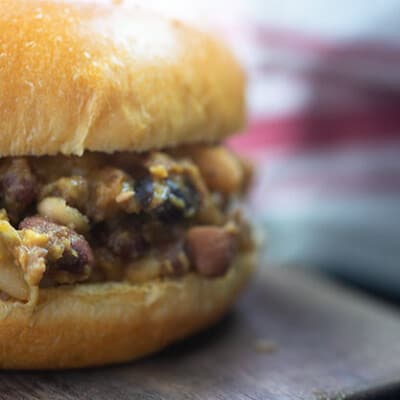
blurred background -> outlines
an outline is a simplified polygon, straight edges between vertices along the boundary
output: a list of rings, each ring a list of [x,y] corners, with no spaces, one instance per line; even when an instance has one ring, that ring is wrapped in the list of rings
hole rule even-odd
[[[219,35],[233,48],[244,66],[248,77],[248,126],[243,135],[232,140],[231,144],[236,150],[252,159],[257,167],[257,176],[251,202],[261,226],[264,239],[263,249],[270,264],[317,268],[377,290],[400,294],[400,1],[396,0],[295,0],[172,1],[148,0],[141,3],[168,15],[178,17]]]

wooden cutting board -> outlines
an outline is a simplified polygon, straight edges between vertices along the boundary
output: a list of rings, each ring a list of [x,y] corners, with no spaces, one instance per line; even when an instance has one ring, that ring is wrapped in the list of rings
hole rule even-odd
[[[209,331],[145,360],[118,366],[76,371],[50,372],[4,372],[0,374],[0,399],[172,399],[176,400],[221,399],[233,400],[258,399],[318,400],[327,399],[400,399],[400,312],[395,307],[384,304],[303,271],[271,268],[259,272],[233,311],[220,323]]]

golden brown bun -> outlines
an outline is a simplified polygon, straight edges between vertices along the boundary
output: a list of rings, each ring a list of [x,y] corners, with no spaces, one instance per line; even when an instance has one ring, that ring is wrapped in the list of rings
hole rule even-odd
[[[60,368],[70,368],[92,366],[131,360],[159,350],[174,341],[185,337],[216,321],[229,307],[246,281],[253,267],[253,254],[247,253],[238,256],[228,273],[224,277],[213,279],[204,278],[196,274],[190,274],[180,279],[172,280],[156,281],[140,285],[131,285],[123,283],[94,284],[41,290],[39,305],[32,309],[19,305],[0,301],[0,367],[9,369]]]
[[[0,0],[0,156],[63,154],[82,154],[84,150],[111,152],[119,150],[141,151],[172,146],[183,143],[213,142],[240,128],[244,117],[244,81],[242,71],[228,50],[215,40],[176,21],[164,19],[136,8],[116,4],[110,0],[108,4],[102,5],[79,1],[11,0]]]

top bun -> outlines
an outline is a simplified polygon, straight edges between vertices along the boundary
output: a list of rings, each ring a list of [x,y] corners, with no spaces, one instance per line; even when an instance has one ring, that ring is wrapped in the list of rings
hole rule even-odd
[[[217,41],[174,20],[169,20],[116,2],[90,3],[86,1],[0,0],[0,156],[70,154],[80,155],[86,150],[107,152],[122,151],[140,151],[197,142],[214,142],[242,127],[244,115],[244,80],[242,71],[230,52]]]

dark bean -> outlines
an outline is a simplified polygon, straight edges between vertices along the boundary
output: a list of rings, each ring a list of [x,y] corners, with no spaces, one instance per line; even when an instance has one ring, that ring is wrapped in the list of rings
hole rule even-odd
[[[31,216],[33,217],[28,217],[21,221],[19,225],[19,229],[31,229],[39,233],[43,233],[46,231],[46,227],[50,224],[50,221],[49,221],[43,217],[35,216]]]
[[[80,280],[83,274],[88,275],[88,267],[93,264],[93,254],[89,244],[83,236],[64,226],[55,223],[43,217],[37,216],[32,216],[24,219],[19,225],[19,229],[30,229],[38,233],[47,234],[49,237],[49,242],[47,247],[48,253],[48,266],[50,270],[45,272],[53,273],[55,269],[65,271],[71,274],[76,275],[76,279]],[[52,248],[65,248],[60,258],[51,260]],[[65,246],[65,242],[69,242],[70,246]]]
[[[110,232],[106,240],[106,245],[112,252],[114,254],[124,259],[132,260],[140,257],[146,252],[148,248],[148,244],[140,233],[135,231],[133,227],[131,229],[127,229],[122,227]]]
[[[1,196],[5,207],[11,220],[15,223],[20,218],[22,213],[32,204],[36,197],[38,192],[37,188],[38,184],[35,176],[32,172],[26,159],[13,159],[1,178],[0,180],[1,192]]]
[[[74,234],[71,237],[71,246],[73,250],[77,253],[77,257],[76,257],[82,265],[93,265],[94,259],[92,251],[89,244],[86,240],[82,235]]]
[[[84,273],[84,269],[87,264],[83,262],[80,258],[75,256],[72,252],[68,251],[64,251],[64,252],[61,258],[55,261],[50,264],[51,269],[60,271],[65,271],[70,273],[79,275]]]

